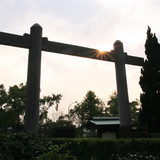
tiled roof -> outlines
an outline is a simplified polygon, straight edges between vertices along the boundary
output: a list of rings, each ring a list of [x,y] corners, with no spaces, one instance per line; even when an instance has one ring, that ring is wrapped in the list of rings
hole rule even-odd
[[[119,117],[93,117],[93,119],[89,121],[92,123],[99,126],[100,125],[120,125],[120,122]]]

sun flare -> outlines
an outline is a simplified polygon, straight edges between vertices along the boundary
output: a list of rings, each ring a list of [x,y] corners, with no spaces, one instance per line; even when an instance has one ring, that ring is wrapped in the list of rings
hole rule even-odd
[[[105,60],[106,60],[106,58],[109,52],[100,50],[97,50],[94,56],[98,59]]]
[[[94,55],[97,59],[106,60],[108,56],[108,52],[109,54],[108,50],[112,49],[111,48],[110,44],[109,46],[108,44],[106,48],[106,44],[105,46],[103,45],[97,47],[99,48],[97,49],[95,54]]]
[[[111,43],[107,43],[104,45],[105,44],[99,45],[98,44],[97,49],[102,52],[107,51],[108,51],[112,50],[113,46],[113,44]]]

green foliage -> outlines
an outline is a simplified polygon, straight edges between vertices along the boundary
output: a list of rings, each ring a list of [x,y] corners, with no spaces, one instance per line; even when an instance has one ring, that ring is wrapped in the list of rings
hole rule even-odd
[[[11,127],[12,129],[15,128],[20,128],[23,123],[24,111],[25,106],[26,102],[26,84],[25,86],[22,82],[19,86],[16,85],[9,87],[9,89],[7,92],[3,84],[0,85],[0,128],[7,128]],[[42,98],[40,98],[40,125],[41,125],[48,122],[49,121],[48,114],[48,109],[53,106],[55,105],[56,109],[58,109],[58,105],[62,96],[62,95],[59,94],[57,95],[52,94],[51,96],[45,96]]]
[[[119,116],[118,109],[118,105],[117,94],[115,90],[110,97],[110,99],[107,104],[109,107],[108,109],[107,107],[107,112],[109,116],[114,117],[118,117]]]
[[[62,115],[60,116],[59,117],[56,121],[57,122],[53,122],[55,127],[61,127],[74,126],[72,121],[69,121],[68,119],[68,115],[66,116],[65,114],[64,116]]]
[[[56,95],[54,94],[50,95],[52,96],[43,96],[43,98],[40,98],[40,119],[39,117],[40,121],[40,125],[47,123],[50,119],[49,119],[47,115],[48,115],[48,112],[49,108],[53,106],[54,104],[57,111],[58,109],[58,105],[62,96],[61,94]]]
[[[106,108],[106,112],[108,116],[113,117],[117,117],[119,116],[118,109],[118,102],[117,95],[116,91],[115,91],[111,94],[110,99],[107,104],[107,105],[110,107]],[[137,123],[138,125],[138,117],[139,113],[138,110],[140,110],[136,107],[139,105],[139,102],[136,98],[136,100],[129,103],[130,107],[130,111],[131,115],[132,124],[136,125]]]
[[[149,154],[145,152],[141,153],[137,152],[138,153],[127,153],[123,155],[119,154],[113,154],[111,158],[109,159],[112,160],[116,160],[114,159],[118,160],[116,159],[121,160],[158,160],[160,159],[156,156],[150,155]]]
[[[103,113],[105,106],[103,102],[97,97],[93,91],[88,91],[83,101],[77,104],[74,108],[75,109],[70,110],[70,115],[69,115],[72,120],[79,126],[86,127],[90,119],[92,119],[92,117],[97,116],[102,116],[103,114]]]
[[[138,120],[139,114],[139,110],[137,106],[140,106],[140,103],[138,99],[136,99],[136,100],[129,103],[130,107],[131,119],[131,123],[134,125],[139,125],[139,118]]]
[[[24,115],[25,100],[26,86],[25,86],[22,84],[18,85],[20,86],[15,85],[9,88],[8,93],[5,89],[4,85],[1,84],[0,87],[0,121],[0,127],[7,127],[5,128],[12,126],[12,127],[20,124],[21,122],[21,117],[19,117]]]
[[[26,133],[18,133],[20,134],[2,135],[0,137],[0,160],[13,160],[17,159],[24,160],[45,160],[43,159],[52,160],[81,160],[101,160],[128,159],[148,159],[152,160],[153,159],[158,160],[160,157],[160,139],[158,138],[154,139],[150,138],[150,139],[145,138],[141,139],[67,139],[63,138],[59,139],[60,138],[54,139],[47,139],[36,134]]]
[[[71,155],[69,150],[66,150],[67,144],[66,142],[66,144],[56,145],[51,146],[51,151],[42,155],[41,155],[36,159],[39,160],[47,160],[45,159],[50,160],[76,160],[76,157],[72,155]]]
[[[70,151],[71,151],[71,155],[73,155],[79,160],[85,159],[86,160],[111,160],[116,159],[115,157],[121,158],[130,157],[133,155],[137,158],[141,156],[145,157],[149,156],[156,157],[160,157],[159,148],[160,150],[160,139],[116,139],[118,140],[110,139],[53,139],[54,143],[60,144],[67,143]]]
[[[40,154],[47,152],[48,152],[48,150],[50,145],[49,141],[47,145],[47,143],[45,143],[45,139],[41,139],[37,134],[29,133],[14,133],[16,134],[2,135],[0,137],[0,159],[3,160],[13,160],[17,159],[25,160],[29,159],[31,160],[33,159]]]
[[[144,65],[141,70],[141,73],[140,82],[139,82],[143,92],[141,95],[140,99],[142,104],[142,107],[140,111],[140,120],[142,123],[147,125],[150,132],[158,132],[160,131],[160,127],[158,127],[160,123],[160,45],[158,42],[156,35],[151,33],[151,29],[148,27],[147,35],[147,39],[145,45],[145,49],[146,59]]]

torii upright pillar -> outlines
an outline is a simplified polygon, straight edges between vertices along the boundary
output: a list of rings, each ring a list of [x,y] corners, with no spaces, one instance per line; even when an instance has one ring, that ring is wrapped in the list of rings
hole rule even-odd
[[[116,60],[115,64],[116,74],[117,87],[118,97],[118,105],[120,120],[120,126],[129,126],[131,123],[131,119],[129,105],[128,91],[127,86],[126,74],[125,65],[125,54],[123,50],[123,45],[121,41],[117,40],[114,44],[114,51],[116,55]]]
[[[41,63],[41,57],[42,39],[42,27],[38,24],[36,24],[31,27],[31,31],[30,35],[31,35],[29,52],[28,65],[27,85],[26,107],[25,110],[25,121],[24,125],[26,130],[34,132],[37,132],[39,128],[39,106],[40,88],[40,81]]]

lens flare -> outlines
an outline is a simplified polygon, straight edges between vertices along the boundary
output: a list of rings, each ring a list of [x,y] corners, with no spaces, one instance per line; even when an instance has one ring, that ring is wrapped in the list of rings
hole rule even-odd
[[[97,59],[106,60],[109,52],[100,50],[96,50],[96,53],[94,55]]]

